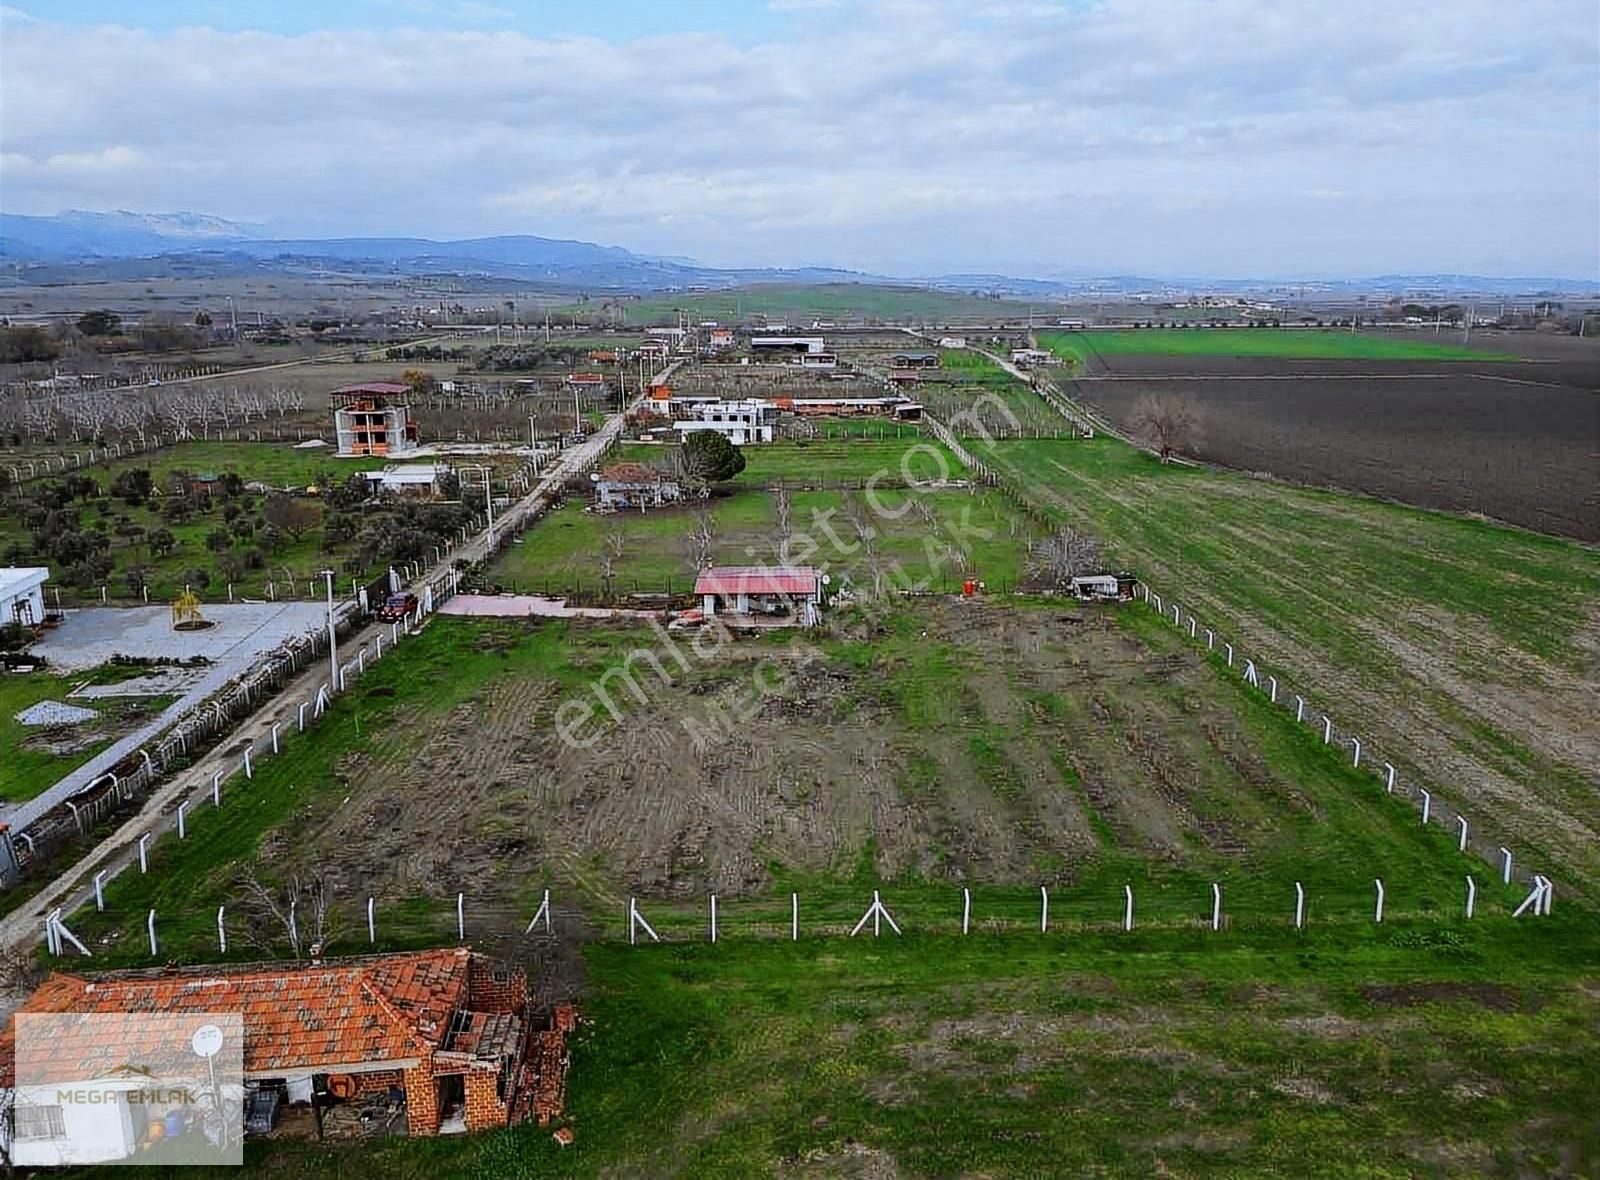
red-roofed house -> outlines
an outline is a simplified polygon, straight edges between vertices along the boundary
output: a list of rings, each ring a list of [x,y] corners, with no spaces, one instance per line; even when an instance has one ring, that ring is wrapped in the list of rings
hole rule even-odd
[[[752,567],[715,567],[704,570],[697,577],[695,592],[701,599],[703,616],[708,618],[718,614],[741,616],[762,616],[772,619],[786,619],[809,627],[819,623],[824,581],[821,571],[810,567]]]
[[[525,972],[463,947],[305,963],[222,964],[92,973],[53,972],[17,1011],[21,1013],[241,1013],[243,1022],[246,1108],[253,1109],[252,1091],[273,1091],[282,1102],[310,1101],[319,1128],[324,1110],[344,1102],[384,1101],[404,1108],[406,1134],[422,1136],[506,1126],[536,1113],[542,1123],[559,1114],[564,1090],[565,1034],[574,1023],[570,1008],[558,1009],[554,1028],[534,1029]],[[50,1060],[79,1068],[92,1078],[114,1060],[126,1060],[125,1045],[102,1045],[87,1036],[52,1043]],[[0,1088],[11,1089],[17,1076],[15,1031],[10,1022],[0,1037]],[[45,1131],[57,1120],[34,1120]]]

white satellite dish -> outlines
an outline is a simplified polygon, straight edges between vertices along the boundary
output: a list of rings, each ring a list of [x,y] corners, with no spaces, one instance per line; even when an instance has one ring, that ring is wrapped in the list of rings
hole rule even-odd
[[[601,477],[599,473],[595,472],[591,472],[589,476],[592,482],[598,482]]]
[[[831,584],[831,575],[823,574],[820,579],[822,584],[825,586]]]
[[[191,1041],[192,1049],[196,1055],[208,1059],[214,1057],[222,1048],[224,1041],[224,1035],[221,1029],[213,1024],[206,1024],[197,1029],[192,1036]]]

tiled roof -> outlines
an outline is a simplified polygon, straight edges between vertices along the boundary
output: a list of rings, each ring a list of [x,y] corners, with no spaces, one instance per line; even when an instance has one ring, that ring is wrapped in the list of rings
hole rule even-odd
[[[364,394],[397,395],[411,392],[411,387],[405,384],[390,382],[368,382],[341,387],[332,391],[333,394]]]
[[[817,591],[821,572],[811,567],[753,567],[722,567],[703,570],[697,578],[695,589],[696,595],[713,594],[780,594],[811,595]]]
[[[246,1073],[259,1073],[419,1058],[444,1042],[453,1012],[468,1005],[469,949],[455,948],[325,962],[216,965],[79,975],[52,973],[18,1012],[127,1013],[241,1012],[244,1020]],[[89,1066],[111,1052],[124,1060],[127,1044],[109,1046],[89,1042],[74,1048],[73,1057]],[[6,1030],[0,1074],[11,1076],[11,1029]]]
[[[620,462],[604,468],[601,474],[604,481],[623,484],[653,485],[665,478],[660,472],[652,468],[636,462]]]

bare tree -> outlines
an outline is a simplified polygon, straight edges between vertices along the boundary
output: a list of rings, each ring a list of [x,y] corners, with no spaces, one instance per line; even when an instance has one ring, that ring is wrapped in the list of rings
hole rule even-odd
[[[1030,552],[1029,569],[1033,579],[1046,583],[1051,590],[1065,589],[1073,577],[1099,572],[1102,564],[1101,546],[1098,540],[1067,527],[1063,527],[1041,540],[1035,542]]]
[[[1133,434],[1157,448],[1163,463],[1169,462],[1176,451],[1196,447],[1201,437],[1199,416],[1188,400],[1178,395],[1140,395],[1132,406],[1129,418],[1129,428]]]
[[[711,565],[711,557],[715,539],[714,521],[709,509],[701,508],[694,513],[694,522],[688,535],[690,561],[695,574]]]
[[[275,886],[265,884],[253,870],[242,880],[246,898],[243,908],[251,920],[245,937],[247,942],[270,953],[287,940],[295,959],[302,958],[302,947],[325,947],[330,935],[329,909],[324,878],[319,874],[304,879],[297,873],[286,884]]]
[[[619,526],[613,526],[604,536],[600,561],[601,575],[605,595],[610,598],[616,562],[622,558],[625,550],[627,538],[626,532]]]

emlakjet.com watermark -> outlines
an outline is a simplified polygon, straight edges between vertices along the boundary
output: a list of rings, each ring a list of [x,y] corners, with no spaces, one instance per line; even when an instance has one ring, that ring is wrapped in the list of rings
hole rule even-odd
[[[16,1069],[13,1089],[0,1097],[5,1106],[0,1127],[12,1163],[20,1168],[84,1165],[241,1165],[244,1132],[243,1019],[239,1012],[146,1013],[98,1012],[94,1013],[18,1013],[16,1019]]]

